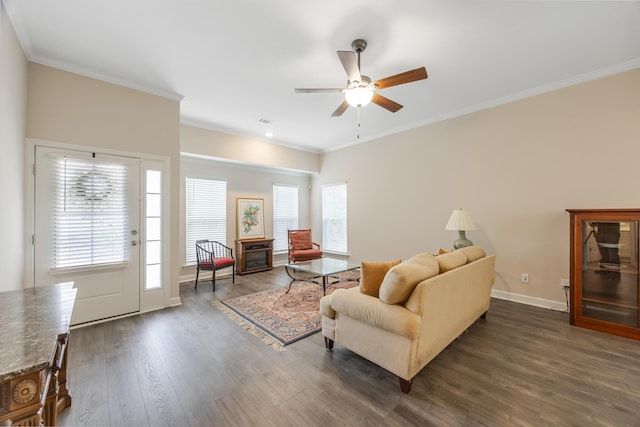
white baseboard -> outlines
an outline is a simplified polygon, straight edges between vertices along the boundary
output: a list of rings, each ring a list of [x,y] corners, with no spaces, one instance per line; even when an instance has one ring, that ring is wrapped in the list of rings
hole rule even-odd
[[[195,281],[197,275],[193,274],[189,274],[191,275],[184,275],[179,277],[179,283],[183,283],[193,281]],[[199,284],[200,282],[201,281],[211,281],[211,277],[210,272],[206,271],[203,275],[202,273],[199,278]],[[217,273],[216,278],[231,277],[233,273],[229,272],[225,272],[221,273]]]
[[[195,281],[195,274],[191,274],[193,275],[189,275],[181,276],[179,278],[179,282],[180,284],[191,281]]]
[[[497,290],[492,290],[491,296],[498,299],[506,300],[529,305],[563,312],[568,310],[568,308],[565,302],[551,300],[534,297],[518,294]]]
[[[169,299],[169,307],[174,307],[179,306],[182,304],[181,299],[180,297],[174,297]]]

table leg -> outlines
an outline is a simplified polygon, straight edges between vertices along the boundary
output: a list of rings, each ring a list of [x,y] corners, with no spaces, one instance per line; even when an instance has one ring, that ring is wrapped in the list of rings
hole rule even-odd
[[[288,294],[290,290],[292,285],[296,280],[296,279],[289,270],[290,269],[286,266],[285,265],[285,270],[287,274],[291,279],[287,290],[284,294]]]

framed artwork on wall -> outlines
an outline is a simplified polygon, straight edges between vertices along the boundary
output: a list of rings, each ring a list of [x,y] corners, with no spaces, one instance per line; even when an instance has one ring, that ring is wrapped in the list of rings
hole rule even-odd
[[[259,198],[237,198],[237,226],[238,240],[259,239],[265,238],[264,225],[263,199]]]

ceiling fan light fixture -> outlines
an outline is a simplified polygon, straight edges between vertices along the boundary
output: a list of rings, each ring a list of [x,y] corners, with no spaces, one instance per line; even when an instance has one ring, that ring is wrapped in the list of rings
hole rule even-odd
[[[368,87],[364,87],[360,86],[358,87],[351,88],[346,91],[345,96],[346,101],[352,106],[358,108],[364,107],[370,103],[373,97],[374,92]]]
[[[363,38],[352,41],[352,51],[336,51],[338,57],[348,77],[346,88],[296,88],[295,93],[312,93],[335,92],[345,93],[345,99],[331,115],[331,117],[339,117],[350,107],[360,108],[373,103],[393,113],[399,111],[403,106],[379,94],[378,90],[428,78],[425,66],[373,81],[361,72],[360,61],[360,56],[367,46],[367,42]]]

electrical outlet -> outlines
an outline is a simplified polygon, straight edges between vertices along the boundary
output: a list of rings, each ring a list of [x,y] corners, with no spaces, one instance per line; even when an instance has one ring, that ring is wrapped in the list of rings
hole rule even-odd
[[[561,288],[568,288],[570,287],[570,283],[569,279],[561,279],[560,284]]]
[[[522,273],[521,278],[521,282],[524,283],[528,283],[529,281],[529,277],[528,273]]]

